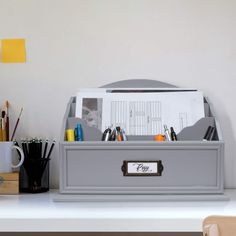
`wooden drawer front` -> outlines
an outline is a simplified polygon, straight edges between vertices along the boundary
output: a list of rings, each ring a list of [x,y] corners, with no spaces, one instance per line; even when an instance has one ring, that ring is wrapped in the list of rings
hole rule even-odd
[[[222,181],[222,162],[219,147],[192,148],[192,147],[181,149],[181,147],[164,148],[139,146],[131,146],[106,148],[100,147],[87,147],[78,146],[68,147],[64,146],[63,169],[63,189],[71,193],[89,193],[93,192],[98,193],[143,193],[197,193],[195,192],[204,193],[219,192],[223,191]],[[161,176],[124,176],[122,170],[123,161],[157,161],[161,160],[164,169]]]

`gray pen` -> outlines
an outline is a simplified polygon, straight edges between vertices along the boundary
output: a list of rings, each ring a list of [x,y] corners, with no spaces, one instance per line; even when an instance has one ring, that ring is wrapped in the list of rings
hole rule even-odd
[[[171,141],[171,139],[169,131],[166,124],[165,126],[164,124],[164,130],[167,141]]]

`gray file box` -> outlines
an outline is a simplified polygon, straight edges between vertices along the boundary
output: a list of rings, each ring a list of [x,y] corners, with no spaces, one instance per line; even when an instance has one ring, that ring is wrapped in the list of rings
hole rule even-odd
[[[84,195],[88,196],[95,195],[100,195],[104,200],[108,196],[120,196],[124,199],[131,195],[144,196],[171,195],[219,195],[223,194],[223,175],[224,143],[219,125],[210,104],[204,97],[205,117],[200,120],[193,126],[184,128],[178,135],[178,142],[154,142],[152,136],[129,136],[129,141],[123,142],[101,142],[102,133],[98,130],[87,126],[83,120],[75,117],[75,104],[76,100],[73,96],[69,102],[64,116],[60,144],[60,193],[63,195]],[[125,161],[149,162],[156,161],[160,161],[159,165],[161,174],[154,176],[125,176]],[[107,85],[107,87],[147,87],[157,88],[174,86],[167,84],[151,80],[129,80]],[[69,142],[65,141],[65,130],[69,128],[74,128],[79,121],[82,125],[85,141],[81,142]],[[215,126],[216,130],[213,141],[201,141],[209,125]]]

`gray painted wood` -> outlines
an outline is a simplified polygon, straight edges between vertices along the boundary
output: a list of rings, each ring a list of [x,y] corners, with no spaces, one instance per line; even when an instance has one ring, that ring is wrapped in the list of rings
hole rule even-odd
[[[210,195],[214,194],[218,199],[225,199],[223,186],[224,172],[223,174],[224,144],[219,124],[209,101],[205,97],[205,110],[207,110],[207,117],[200,120],[194,125],[184,129],[177,135],[180,141],[174,142],[154,142],[152,136],[142,137],[144,136],[128,137],[130,141],[124,142],[101,142],[101,131],[90,127],[87,127],[85,123],[79,119],[74,117],[75,111],[75,98],[71,97],[66,110],[63,122],[60,144],[60,192],[63,196],[73,194],[74,199],[76,195],[81,201],[81,196],[86,195],[101,195],[100,198],[106,200],[112,195],[117,199],[126,196],[145,195],[146,199],[160,200],[162,194],[171,196],[176,193],[176,200],[178,195],[182,195],[184,199],[193,199],[201,194],[200,198],[206,199],[205,195]],[[164,166],[164,170],[162,176],[142,177],[131,177],[123,176],[121,169],[122,163],[126,160],[138,161],[153,160],[161,160]],[[70,128],[74,128],[77,122],[81,122],[84,133],[85,142],[65,142],[64,137],[65,129]],[[129,86],[134,87],[133,82],[138,82],[137,87],[144,87],[144,83],[149,87],[167,87],[167,84],[156,81],[137,80],[129,81],[110,84],[106,87],[125,87]],[[205,131],[209,125],[216,125],[216,133],[213,141],[207,142],[202,141]]]

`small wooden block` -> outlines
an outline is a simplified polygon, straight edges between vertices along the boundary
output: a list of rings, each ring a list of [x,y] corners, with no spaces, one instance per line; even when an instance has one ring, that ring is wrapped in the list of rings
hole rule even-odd
[[[19,172],[13,172],[11,173],[0,173],[0,194],[19,194]]]

